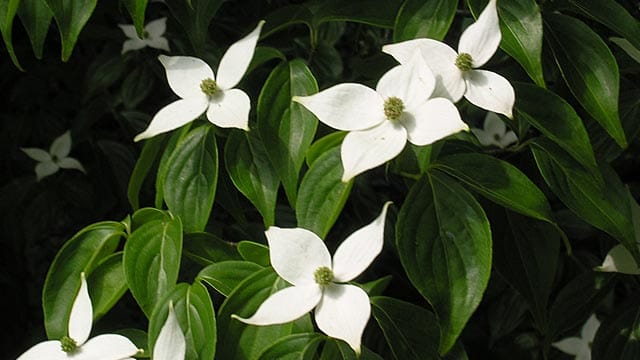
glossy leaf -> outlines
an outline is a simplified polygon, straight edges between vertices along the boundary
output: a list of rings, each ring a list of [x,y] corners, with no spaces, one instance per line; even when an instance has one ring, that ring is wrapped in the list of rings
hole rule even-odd
[[[152,138],[145,142],[129,180],[127,191],[127,197],[131,206],[134,211],[139,209],[139,193],[150,170],[151,170],[163,144],[165,144],[165,138],[160,136]]]
[[[237,245],[237,250],[244,260],[248,261],[253,262],[261,266],[270,266],[270,262],[269,251],[268,247],[262,244],[257,243],[249,241],[240,241]]]
[[[271,12],[265,17],[265,24],[260,35],[264,38],[269,36],[274,33],[293,25],[300,24],[305,24],[311,30],[313,19],[313,15],[305,5],[292,4],[290,5],[282,6]]]
[[[304,96],[316,93],[318,89],[315,79],[303,60],[297,59],[290,62],[281,64],[273,70],[264,85],[259,96],[257,109],[258,129],[268,154],[281,180],[290,204],[295,205],[297,196],[298,183],[300,171],[304,161],[304,156],[314,137],[318,122],[315,116],[297,103],[292,102],[291,97],[296,96]]]
[[[240,282],[241,283],[246,278],[263,268],[263,267],[253,262],[247,261],[224,261],[212,264],[202,269],[198,274],[196,279],[199,281],[204,281],[227,298]]]
[[[1,34],[8,53],[14,64],[18,69],[23,70],[18,60],[13,47],[12,30],[15,16],[19,6],[20,0],[0,0],[0,34]]]
[[[551,14],[545,20],[545,34],[552,50],[557,64],[570,90],[586,111],[598,122],[621,147],[627,147],[627,140],[620,121],[618,112],[619,80],[618,66],[611,52],[607,46],[597,34],[581,21],[568,16],[557,14]]]
[[[340,0],[330,0],[326,1],[314,1],[307,4],[314,16],[314,23],[319,24],[329,21],[347,21],[358,22],[384,28],[393,28],[396,15],[401,2],[395,1],[359,0],[346,1]]]
[[[65,244],[57,254],[48,271],[43,290],[42,299],[45,327],[49,339],[58,339],[67,334],[68,321],[71,308],[80,287],[80,275],[83,271],[90,278],[91,271],[98,266],[100,261],[115,251],[124,233],[124,226],[117,222],[101,222],[88,226],[79,232]]]
[[[312,166],[318,158],[326,152],[335,147],[339,147],[347,133],[346,131],[337,131],[329,134],[317,140],[311,145],[307,151],[306,156],[306,162],[308,167]]]
[[[298,221],[298,226],[312,231],[323,239],[331,228],[339,215],[347,199],[353,184],[353,180],[346,183],[341,182],[343,171],[339,147],[334,147],[319,157],[305,175],[300,186],[296,207],[296,217]]]
[[[149,0],[123,0],[123,2],[128,11],[135,26],[137,34],[142,38],[144,35],[145,13],[148,1]]]
[[[240,256],[237,250],[236,244],[228,242],[212,234],[203,232],[201,233],[192,233],[184,235],[183,254],[188,257],[189,257],[204,266],[218,262],[230,260],[239,260]]]
[[[90,293],[93,305],[93,314],[94,320],[100,318],[108,312],[119,300],[123,296],[127,289],[127,285],[124,274],[122,262],[123,252],[118,252],[109,256],[99,263],[87,280]]]
[[[224,151],[226,168],[233,183],[237,189],[249,199],[262,215],[264,226],[268,227],[274,224],[275,218],[275,211],[279,182],[278,175],[270,162],[263,142],[255,132],[244,132],[234,131],[228,137]]]
[[[155,206],[157,208],[163,208],[164,194],[164,184],[171,164],[169,161],[178,144],[189,132],[192,123],[190,123],[173,132],[167,141],[158,166],[155,187],[156,187]]]
[[[209,37],[209,27],[212,20],[223,2],[222,0],[192,0],[188,1],[182,0],[166,0],[169,9],[175,18],[184,29],[194,49],[196,54],[201,54],[204,50],[205,44]]]
[[[168,220],[155,220],[144,224],[133,232],[125,244],[123,261],[124,271],[129,289],[145,314],[149,317],[158,301],[175,286],[179,272],[182,248],[182,227],[179,217]]]
[[[442,355],[450,350],[476,308],[479,304],[487,285],[491,267],[491,233],[486,215],[473,196],[449,177],[433,172],[426,175],[413,185],[398,216],[396,231],[396,243],[401,262],[412,284],[433,306],[440,325],[440,343],[439,350]]]
[[[433,1],[407,0],[402,5],[399,10],[395,23],[393,36],[394,42],[398,42],[418,38],[429,38],[439,40],[443,40],[453,20],[458,4],[458,0],[439,0]]]
[[[98,0],[45,0],[52,13],[57,25],[62,43],[62,61],[67,61],[70,57],[81,31],[87,23],[93,12]]]
[[[288,360],[310,360],[314,359],[316,349],[324,338],[322,335],[315,333],[302,333],[300,334],[294,334],[282,338],[269,347],[260,355],[259,360],[269,360],[273,359]]]
[[[371,297],[372,309],[372,314],[378,323],[396,360],[418,360],[441,359],[438,353],[439,339],[439,326],[434,314],[428,310],[407,302],[388,297]]]
[[[165,201],[170,211],[181,218],[185,232],[203,231],[209,219],[213,205],[216,189],[218,173],[218,156],[215,137],[211,127],[205,125],[192,130],[178,143],[168,162],[168,168],[163,188]]]
[[[21,0],[17,13],[29,37],[35,57],[42,60],[44,43],[48,33],[53,16],[52,12],[48,7],[45,0]]]

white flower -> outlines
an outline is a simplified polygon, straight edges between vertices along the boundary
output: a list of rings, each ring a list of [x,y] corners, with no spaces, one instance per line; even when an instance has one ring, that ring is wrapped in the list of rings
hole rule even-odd
[[[370,316],[370,303],[367,293],[359,287],[345,283],[352,280],[364,271],[381,251],[383,244],[384,226],[388,202],[384,205],[381,213],[373,222],[350,235],[337,249],[332,259],[323,241],[312,232],[301,228],[286,229],[271,227],[265,232],[269,244],[271,264],[278,275],[293,285],[274,293],[262,303],[254,315],[247,319],[232,315],[232,317],[248,324],[257,325],[268,325],[285,323],[295,320],[315,308],[315,320],[320,330],[332,337],[344,340],[358,353],[360,353],[361,337]]]
[[[487,146],[494,145],[501,148],[504,148],[517,141],[517,137],[513,131],[508,130],[504,122],[493,112],[487,112],[482,129],[471,128],[471,131],[477,138],[482,145]]]
[[[221,59],[216,78],[212,69],[203,61],[197,58],[183,56],[171,57],[160,55],[159,59],[166,71],[168,81],[172,91],[181,98],[161,109],[154,117],[146,130],[135,137],[134,141],[145,139],[170,131],[194,120],[206,111],[206,115],[209,121],[218,126],[226,128],[231,127],[248,130],[248,118],[250,110],[250,99],[244,91],[234,88],[240,81],[247,69],[252,59],[257,41],[264,21],[260,21],[257,27],[248,35],[231,46]]]
[[[596,270],[606,272],[616,272],[635,275],[640,275],[640,267],[636,263],[633,256],[625,246],[620,244],[613,247],[607,254],[601,266],[596,268]]]
[[[48,152],[42,149],[36,148],[21,148],[22,151],[31,158],[39,162],[35,167],[36,176],[38,181],[47,176],[54,174],[61,168],[70,169],[74,169],[85,172],[85,170],[80,162],[76,159],[68,156],[70,152],[72,143],[71,139],[70,130],[53,140]]]
[[[184,360],[186,349],[186,340],[179,324],[173,308],[173,305],[170,301],[168,316],[156,340],[153,350],[153,360]]]
[[[551,344],[563,352],[571,355],[575,355],[575,360],[591,360],[591,344],[600,325],[600,323],[593,313],[582,328],[581,331],[581,337],[574,337],[566,338],[560,341]]]
[[[512,119],[512,110],[515,99],[515,93],[509,82],[503,77],[493,72],[482,70],[473,70],[483,65],[493,56],[501,41],[501,36],[496,5],[496,0],[490,0],[474,24],[470,25],[462,34],[460,38],[457,52],[446,44],[432,39],[416,39],[384,46],[382,51],[391,55],[402,64],[409,61],[414,51],[419,49],[428,65],[434,73],[437,80],[436,89],[433,96],[442,96],[456,102],[463,96],[472,103],[484,109],[505,115]]]
[[[84,273],[81,273],[81,285],[71,310],[68,327],[68,335],[59,340],[51,340],[40,343],[23,353],[17,360],[93,360],[129,360],[140,351],[129,339],[121,335],[113,334],[103,334],[88,340],[92,325],[92,306],[88,291]]]
[[[169,45],[167,39],[163,36],[166,29],[166,18],[160,18],[150,22],[144,27],[144,36],[141,40],[138,36],[134,25],[126,25],[120,24],[118,25],[129,39],[124,41],[122,49],[122,55],[128,51],[141,49],[148,46],[149,47],[163,50],[170,51]]]
[[[468,130],[468,126],[462,121],[456,107],[447,98],[428,98],[435,88],[435,78],[417,51],[407,63],[394,67],[381,77],[375,91],[361,84],[349,83],[339,84],[311,96],[294,97],[293,101],[300,103],[317,116],[320,121],[333,128],[349,131],[341,145],[341,155],[344,171],[341,181],[346,182],[362,172],[376,167],[397,156],[403,149],[407,141],[419,146],[427,145],[447,136],[462,130]]]

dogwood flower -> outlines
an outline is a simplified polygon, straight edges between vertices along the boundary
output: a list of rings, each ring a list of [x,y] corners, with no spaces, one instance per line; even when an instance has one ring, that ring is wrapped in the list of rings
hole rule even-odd
[[[68,156],[71,150],[72,143],[70,131],[67,131],[52,142],[48,152],[42,149],[36,148],[21,148],[22,151],[31,158],[39,162],[35,167],[36,176],[38,181],[47,176],[54,174],[61,168],[70,169],[74,169],[85,172],[85,170],[80,162],[76,159]]]
[[[174,311],[172,302],[169,305],[169,310],[167,318],[156,340],[153,350],[153,360],[184,360],[186,351],[186,341]]]
[[[121,335],[113,334],[103,334],[88,340],[92,325],[93,310],[84,273],[81,273],[81,286],[72,306],[68,327],[68,335],[59,340],[48,340],[34,346],[21,355],[17,360],[93,360],[97,359],[106,360],[129,360],[140,351],[129,339]]]
[[[341,157],[344,170],[341,181],[346,182],[361,173],[385,163],[398,155],[404,147],[407,141],[419,146],[430,144],[449,135],[469,128],[461,119],[457,109],[452,102],[444,98],[428,98],[435,88],[435,78],[418,52],[413,55],[405,64],[394,67],[381,77],[375,91],[361,84],[349,83],[339,84],[310,96],[297,96],[292,99],[301,104],[313,113],[325,124],[336,129],[349,131],[341,146]]]
[[[284,229],[272,226],[265,232],[269,244],[271,264],[278,275],[293,285],[274,293],[261,304],[254,315],[247,319],[234,315],[231,316],[247,324],[258,325],[267,325],[287,323],[300,317],[315,308],[315,319],[319,329],[329,336],[344,340],[358,353],[360,353],[361,337],[370,316],[370,303],[367,293],[358,286],[346,284],[364,271],[382,250],[386,212],[390,202],[383,206],[381,214],[371,223],[350,235],[337,249],[332,259],[323,241],[311,231],[300,228]]]
[[[248,130],[248,117],[250,110],[250,99],[244,91],[234,88],[240,81],[247,69],[253,56],[256,44],[264,21],[260,21],[257,27],[248,35],[234,44],[226,51],[219,64],[217,78],[209,66],[202,60],[194,57],[182,56],[171,57],[160,55],[159,60],[165,68],[169,85],[173,91],[180,99],[162,108],[153,118],[147,129],[135,137],[134,141],[145,139],[170,131],[194,120],[206,111],[207,119],[215,125],[226,128],[231,127]]]
[[[606,272],[616,272],[634,275],[640,275],[640,267],[636,263],[631,253],[623,244],[618,244],[611,249],[607,254],[601,266],[597,267],[596,270]]]
[[[454,102],[459,101],[463,96],[470,102],[484,109],[505,115],[512,119],[512,110],[515,99],[515,93],[510,83],[503,77],[495,73],[484,70],[475,70],[487,62],[497,50],[501,40],[501,36],[496,5],[496,0],[490,0],[488,4],[478,17],[477,21],[468,27],[462,34],[460,38],[457,52],[446,44],[436,40],[423,38],[410,40],[394,44],[385,45],[382,51],[391,55],[402,64],[408,62],[416,49],[420,51],[428,65],[434,73],[437,81],[436,88],[433,96],[443,96]]]
[[[163,36],[166,30],[166,18],[159,18],[159,19],[149,22],[144,28],[143,38],[139,38],[134,25],[129,25],[119,24],[119,26],[128,39],[124,41],[121,53],[123,54],[132,50],[138,50],[148,46],[149,47],[164,50],[168,52],[170,51],[168,40]]]
[[[575,355],[575,360],[591,360],[591,344],[600,325],[600,323],[595,315],[591,315],[587,321],[583,326],[581,330],[581,337],[574,337],[566,338],[560,341],[551,344],[563,352],[571,355]]]
[[[493,145],[502,148],[504,148],[517,141],[517,137],[513,131],[508,130],[504,122],[493,112],[488,112],[484,120],[483,129],[472,128],[471,131],[477,138],[482,145],[487,146]]]

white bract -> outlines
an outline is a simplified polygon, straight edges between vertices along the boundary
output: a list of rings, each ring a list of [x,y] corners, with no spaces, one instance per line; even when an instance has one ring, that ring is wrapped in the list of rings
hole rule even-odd
[[[401,63],[409,62],[414,51],[419,50],[436,77],[436,89],[433,96],[443,96],[454,102],[459,101],[463,96],[470,102],[484,109],[505,115],[512,119],[512,110],[515,99],[515,93],[510,83],[503,77],[495,73],[484,70],[475,70],[483,65],[493,56],[501,41],[501,35],[496,5],[496,0],[491,0],[476,21],[463,32],[460,38],[457,52],[446,44],[436,40],[422,38],[384,46],[382,51],[391,55]]]
[[[310,96],[292,98],[315,114],[318,119],[327,125],[336,129],[349,131],[341,145],[341,156],[344,170],[342,181],[347,182],[360,173],[378,166],[397,156],[405,146],[407,141],[419,146],[430,144],[449,135],[469,128],[461,119],[457,109],[450,100],[443,98],[429,98],[435,87],[435,80],[433,75],[417,51],[405,64],[394,67],[381,77],[375,91],[361,84],[349,83],[339,84]]]
[[[91,330],[93,312],[84,273],[81,273],[81,286],[72,306],[68,327],[68,335],[59,340],[53,340],[45,341],[34,346],[21,355],[17,360],[98,360],[129,360],[140,351],[129,339],[121,335],[113,334],[105,334],[97,336],[87,341]]]
[[[132,50],[138,50],[148,46],[149,47],[164,50],[168,52],[170,51],[168,40],[163,36],[166,30],[166,18],[159,18],[159,19],[149,22],[144,28],[143,38],[139,38],[134,25],[126,25],[120,24],[118,25],[129,39],[124,41],[122,49],[122,54]]]
[[[36,148],[21,148],[22,151],[31,158],[39,162],[35,167],[38,182],[45,177],[56,173],[60,168],[69,169],[74,169],[85,172],[85,170],[80,162],[76,159],[68,156],[71,150],[72,144],[70,130],[53,140],[48,152],[42,149]]]
[[[167,318],[156,340],[153,350],[152,356],[153,360],[182,360],[185,358],[186,346],[186,341],[174,311],[172,302],[169,305],[169,310]]]
[[[248,118],[251,106],[249,97],[243,90],[233,88],[239,83],[252,60],[256,44],[264,21],[260,21],[257,27],[248,35],[231,46],[221,59],[216,77],[212,69],[203,61],[197,58],[184,56],[170,57],[162,55],[158,57],[166,71],[168,82],[173,92],[181,98],[161,109],[153,118],[147,129],[135,137],[134,142],[173,130],[194,120],[206,111],[206,116],[209,121],[218,126],[226,128],[232,127],[248,130]]]
[[[640,275],[640,267],[636,263],[630,251],[622,244],[618,244],[611,249],[607,254],[601,266],[597,267],[596,270],[606,272],[616,272],[634,275]]]
[[[589,318],[583,326],[581,330],[581,337],[574,337],[566,338],[557,342],[552,343],[553,346],[570,355],[575,355],[575,360],[591,360],[591,345],[600,324],[594,313]]]
[[[232,317],[248,324],[257,325],[269,325],[286,323],[297,319],[315,308],[315,320],[320,330],[332,337],[344,340],[358,353],[360,353],[361,337],[370,316],[370,303],[367,293],[359,287],[345,283],[352,280],[364,271],[381,251],[383,246],[384,225],[389,202],[384,205],[381,213],[373,222],[350,235],[337,249],[332,259],[323,241],[313,232],[300,228],[284,229],[272,226],[265,232],[269,244],[271,264],[278,275],[292,285],[273,294],[262,303],[254,315],[246,319],[233,314]]]
[[[488,112],[484,120],[483,129],[472,128],[471,131],[477,138],[482,145],[487,146],[493,145],[502,148],[504,148],[517,141],[517,137],[513,131],[508,130],[504,122],[493,112]]]

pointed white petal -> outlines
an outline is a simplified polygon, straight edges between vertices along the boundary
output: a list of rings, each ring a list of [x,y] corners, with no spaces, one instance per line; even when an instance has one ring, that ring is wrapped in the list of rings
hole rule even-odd
[[[600,322],[594,314],[592,314],[583,326],[581,330],[581,336],[583,340],[590,342],[594,339],[597,331],[600,325]]]
[[[482,70],[469,70],[465,75],[465,80],[467,89],[464,95],[466,99],[478,107],[504,115],[511,119],[513,106],[515,99],[515,94],[513,88],[507,79],[493,72]]]
[[[499,46],[501,39],[501,35],[496,4],[496,0],[490,0],[485,8],[478,17],[476,21],[465,30],[460,37],[458,49],[458,53],[466,53],[470,54],[473,60],[473,67],[476,68],[485,64],[493,55]]]
[[[381,165],[394,158],[401,152],[405,145],[407,140],[407,133],[404,127],[398,122],[385,120],[380,125],[366,130],[349,132],[343,141],[341,148],[341,155],[344,171],[342,178],[342,182],[347,182],[357,175],[365,171]]]
[[[60,341],[56,340],[49,340],[35,345],[19,356],[16,360],[62,360],[67,359],[67,354],[62,350]]]
[[[149,22],[144,28],[147,32],[150,38],[156,38],[161,36],[165,33],[166,29],[166,22],[167,18],[163,17]]]
[[[79,352],[73,355],[70,359],[77,360],[117,360],[129,358],[137,354],[139,350],[129,339],[121,335],[113,334],[103,334],[90,339],[84,345],[79,348]]]
[[[416,51],[407,63],[394,67],[382,76],[377,84],[376,91],[385,99],[392,97],[400,98],[404,102],[405,108],[418,106],[429,98],[435,87],[435,77],[424,61],[419,51]]]
[[[50,162],[52,159],[49,153],[46,151],[42,149],[36,148],[21,148],[22,151],[28,156],[34,160],[41,162]]]
[[[601,266],[596,269],[600,271],[611,272],[616,272],[635,275],[640,275],[640,268],[636,263],[632,255],[624,245],[620,244],[613,247],[607,254]]]
[[[361,338],[365,327],[370,317],[370,305],[368,296],[363,290],[356,286],[351,285],[331,284],[325,288],[322,298],[315,311],[315,319],[319,329],[329,336],[343,340],[349,344],[358,355],[360,352]]]
[[[449,100],[445,98],[435,98],[429,100],[422,105],[415,109],[410,109],[401,120],[402,124],[406,127],[409,141],[417,146],[427,145],[460,131],[464,131],[469,130],[468,125],[463,122],[455,105]]]
[[[50,154],[59,158],[60,159],[66,157],[70,153],[72,141],[70,131],[66,131],[66,132],[55,139],[52,143],[50,147]]]
[[[382,51],[391,55],[402,64],[409,62],[415,50],[418,49],[421,53],[425,62],[431,70],[436,79],[436,86],[431,97],[445,97],[456,103],[461,99],[465,91],[465,86],[461,71],[455,65],[455,61],[458,55],[457,52],[446,44],[432,39],[414,39],[395,44],[385,45]]]
[[[161,329],[154,346],[152,355],[154,360],[183,360],[186,352],[186,340],[174,311],[172,302],[170,304],[167,318]]]
[[[166,38],[162,37],[158,37],[156,38],[151,38],[146,40],[146,44],[150,47],[157,49],[165,50],[165,51],[169,52],[170,50],[169,44]]]
[[[384,205],[380,214],[374,221],[350,235],[337,249],[333,258],[333,266],[334,280],[337,282],[347,282],[352,280],[363,272],[369,266],[382,250],[384,239],[384,228],[387,209],[391,202],[384,203]]]
[[[124,54],[129,51],[142,49],[146,46],[146,42],[140,39],[128,39],[123,42],[123,46],[120,54]]]
[[[51,175],[55,173],[59,170],[59,166],[51,161],[46,161],[48,162],[43,162],[39,163],[35,166],[35,170],[37,178],[37,181],[39,181],[43,178],[47,176]]]
[[[482,129],[472,128],[471,131],[476,137],[480,143],[482,145],[486,146],[497,145],[494,136],[494,134],[489,132]]]
[[[580,351],[577,355],[574,360],[591,360],[591,348],[587,345],[583,347],[582,347]]]
[[[335,129],[349,131],[366,129],[381,123],[385,119],[384,110],[384,99],[372,89],[360,84],[350,83],[342,83],[329,88],[310,96],[294,96],[292,100],[301,104],[310,111],[322,122]]]
[[[552,343],[552,345],[560,350],[565,353],[572,355],[577,355],[584,347],[588,347],[587,342],[579,338],[573,337],[569,337],[571,338],[566,338],[557,342]]]
[[[158,58],[165,69],[169,85],[174,92],[176,94],[182,98],[189,98],[205,96],[200,87],[202,81],[209,78],[215,80],[213,70],[202,60],[194,57],[182,56],[170,57],[161,54]]]
[[[494,134],[501,135],[506,132],[506,126],[504,122],[500,119],[498,115],[492,112],[487,112],[484,121],[483,128],[488,132]]]
[[[125,35],[126,36],[131,39],[138,39],[138,34],[137,36],[136,30],[134,25],[128,25],[120,24],[117,26],[119,26]]]
[[[293,285],[302,285],[315,284],[314,273],[318,268],[323,267],[331,268],[331,257],[323,241],[314,233],[308,230],[300,228],[291,228],[285,229],[272,226],[265,231],[269,246],[271,265],[279,276]]]
[[[244,75],[254,55],[255,49],[264,21],[260,21],[255,29],[246,36],[232,45],[223,56],[218,67],[218,77],[217,81],[219,86],[223,89],[230,89],[235,87],[240,81]]]
[[[86,172],[84,168],[80,162],[76,159],[71,157],[67,157],[62,159],[58,162],[58,164],[61,168],[70,169],[75,169],[80,171],[86,173]]]
[[[510,145],[518,141],[516,134],[512,131],[507,131],[498,141],[497,145],[501,148],[505,148]]]
[[[322,295],[322,291],[320,286],[314,283],[301,286],[293,286],[285,288],[273,294],[262,303],[254,315],[247,319],[232,315],[232,317],[247,324],[258,325],[269,325],[286,323],[297,319],[312,310],[318,303]]]
[[[169,104],[163,108],[154,116],[146,130],[139,134],[134,139],[135,142],[145,139],[176,129],[190,122],[198,117],[207,109],[208,103],[207,98],[203,95],[203,97],[186,99],[181,99]]]
[[[93,314],[92,305],[84,273],[81,273],[81,285],[77,295],[72,306],[69,319],[68,330],[68,336],[76,341],[77,345],[80,346],[86,342],[90,334],[93,320]]]
[[[227,128],[238,128],[246,131],[249,130],[248,122],[249,120],[249,114],[251,106],[249,97],[245,92],[239,89],[226,90],[221,91],[209,100],[209,106],[207,112],[207,118],[214,124],[220,127]]]

